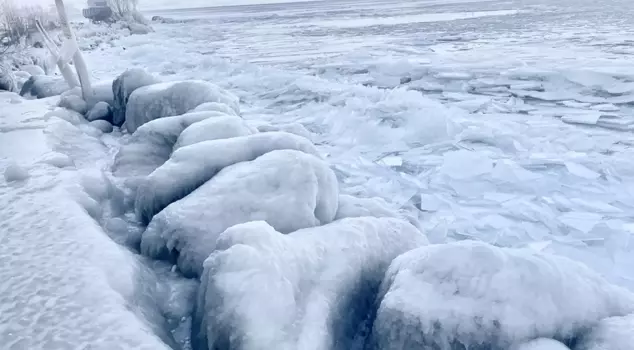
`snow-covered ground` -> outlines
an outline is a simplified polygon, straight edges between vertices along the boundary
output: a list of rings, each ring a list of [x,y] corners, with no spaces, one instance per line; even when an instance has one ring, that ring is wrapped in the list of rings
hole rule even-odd
[[[634,293],[634,166],[630,160],[634,155],[634,71],[631,67],[634,3],[625,0],[589,1],[375,0],[276,4],[147,13],[177,19],[175,23],[154,24],[153,34],[125,36],[88,26],[77,33],[94,80],[111,80],[130,67],[142,68],[163,80],[208,80],[240,98],[241,121],[234,115],[234,102],[221,93],[227,128],[218,131],[198,113],[140,127],[134,138],[117,131],[105,134],[75,115],[55,108],[58,97],[29,102],[9,93],[0,96],[0,261],[0,289],[10,302],[0,301],[0,349],[85,349],[161,349],[262,349],[357,349],[368,334],[375,349],[424,349],[423,345],[476,344],[505,349],[519,341],[545,336],[564,341],[576,336],[575,330],[607,317],[581,347],[588,350],[608,333],[626,336],[631,318],[618,318],[634,311],[633,296],[601,280],[595,273]],[[357,204],[377,216],[403,216],[407,221],[340,219],[355,214],[356,200],[341,196],[337,215],[329,209],[337,193],[362,197],[382,197],[387,203]],[[262,121],[303,136],[307,128],[315,148],[282,133],[275,146],[265,146]],[[464,293],[456,303],[428,317],[421,295],[441,302],[454,299],[453,288]],[[429,322],[443,331],[415,345],[412,327]],[[168,265],[138,255],[171,260],[189,276],[201,277],[203,283],[186,279]],[[299,193],[307,194],[283,215],[275,208]],[[502,247],[454,244],[425,246],[429,243],[450,243],[469,238]],[[250,197],[235,178],[264,193],[245,206]],[[292,182],[268,186],[285,173],[298,175]],[[224,205],[246,215],[233,216],[216,209]],[[128,195],[138,187],[141,194],[130,205]],[[590,267],[586,268],[548,254],[570,258]],[[407,220],[428,236],[422,240]],[[136,174],[123,181],[116,171]],[[296,209],[305,222],[291,221]],[[376,294],[381,308],[368,306]],[[400,243],[393,239],[399,232],[408,236]],[[504,303],[481,322],[482,314]],[[234,225],[247,219],[268,221]],[[486,343],[489,332],[499,343]],[[278,235],[301,228],[285,239]],[[152,220],[147,232],[138,227]],[[329,179],[335,172],[338,190]],[[58,312],[82,316],[70,319]],[[147,147],[166,147],[148,153]]]

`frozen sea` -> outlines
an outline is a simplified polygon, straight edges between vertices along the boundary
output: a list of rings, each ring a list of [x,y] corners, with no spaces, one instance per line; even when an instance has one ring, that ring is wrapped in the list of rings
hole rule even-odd
[[[387,325],[410,305],[424,316],[406,325],[445,326],[455,332],[497,339],[501,319],[509,339],[522,341],[543,335],[564,341],[568,326],[601,324],[596,336],[620,330],[625,348],[631,344],[632,318],[606,318],[634,313],[634,296],[605,283],[583,268],[551,255],[567,257],[584,264],[614,284],[634,293],[634,113],[634,2],[623,0],[532,0],[488,1],[470,0],[378,1],[324,1],[156,11],[145,14],[175,19],[173,23],[153,23],[154,32],[144,35],[121,35],[88,25],[78,30],[79,42],[94,80],[108,82],[129,68],[141,68],[165,81],[204,79],[239,97],[240,115],[248,122],[277,125],[302,124],[326,163],[285,150],[232,168],[248,185],[274,183],[278,164],[302,176],[283,184],[326,207],[331,199],[328,164],[336,176],[340,193],[360,197],[380,197],[388,203],[376,213],[399,211],[427,235],[423,240],[406,221],[351,221],[279,235],[284,230],[259,222],[235,226],[211,245],[221,250],[192,273],[201,279],[186,279],[175,266],[140,255],[163,243],[186,263],[205,259],[208,240],[195,241],[209,232],[207,217],[224,218],[218,203],[240,207],[252,194],[236,185],[231,175],[209,175],[202,187],[209,195],[187,196],[161,213],[145,252],[129,242],[141,236],[145,228],[126,207],[128,184],[116,176],[114,156],[129,142],[144,141],[118,131],[102,133],[77,114],[57,110],[58,96],[31,102],[7,93],[0,93],[0,230],[0,281],[0,322],[0,349],[236,349],[333,350],[329,341],[365,340],[366,313]],[[221,156],[181,152],[172,141],[166,155],[184,178],[200,176],[177,168],[180,161],[194,169],[208,161],[224,164]],[[165,168],[152,181],[166,181],[165,198],[190,186]],[[394,335],[377,321],[373,333],[379,349],[411,349],[384,341]],[[387,308],[369,311],[346,302],[373,303],[363,297],[383,298]],[[245,196],[234,202],[219,199],[228,184]],[[146,127],[148,140],[173,126],[167,122],[155,130]],[[247,260],[235,246],[263,253]],[[235,116],[233,132],[252,132]],[[312,153],[309,141],[287,147]],[[149,164],[166,150],[149,150]],[[227,338],[243,341],[232,347],[222,342]],[[140,158],[136,170],[143,174],[146,159]],[[252,149],[235,150],[237,160]],[[248,171],[262,168],[262,180]],[[235,107],[223,94],[226,111]],[[366,291],[359,281],[375,283]],[[479,240],[489,245],[456,241]],[[490,327],[480,324],[484,313]],[[302,183],[303,176],[318,179]]]

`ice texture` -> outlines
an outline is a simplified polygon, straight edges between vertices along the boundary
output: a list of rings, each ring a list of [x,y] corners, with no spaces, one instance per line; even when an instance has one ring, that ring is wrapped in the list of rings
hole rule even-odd
[[[70,90],[70,88],[63,78],[55,76],[31,76],[24,84],[20,92],[20,96],[33,97],[40,99],[62,94],[64,92]]]
[[[187,112],[201,104],[207,102],[218,102],[226,104],[239,113],[238,98],[228,92],[209,82],[194,80],[176,82],[162,83],[144,86],[134,90],[130,96],[126,106],[125,119],[125,125],[128,131],[132,133],[136,131],[140,126],[152,120],[172,116],[179,115]]]
[[[219,236],[215,252],[206,260],[194,316],[193,343],[199,349],[253,350],[259,349],[301,350],[348,350],[362,343],[365,323],[372,314],[372,307],[383,276],[392,259],[407,251],[427,244],[426,236],[407,222],[392,218],[367,218],[342,219],[323,226],[303,229],[284,235],[266,223],[258,221],[232,226]]]
[[[571,350],[567,346],[560,342],[552,339],[546,338],[538,338],[524,343],[517,347],[510,350]]]
[[[335,175],[325,162],[315,156],[293,150],[277,150],[265,154],[252,161],[237,163],[222,170],[203,185],[184,198],[171,204],[153,218],[142,237],[141,246],[142,254],[154,258],[169,260],[177,264],[181,271],[188,276],[200,276],[203,262],[215,248],[217,237],[225,230],[233,225],[256,220],[266,221],[278,231],[287,233],[303,228],[321,225],[331,222],[334,218],[337,210],[338,186]]]
[[[371,217],[390,217],[397,218],[399,217],[399,213],[389,206],[389,205],[383,198],[361,198],[349,195],[341,194],[339,200],[339,205],[335,220],[346,218],[370,216]]]
[[[239,116],[239,111],[231,107],[224,103],[216,102],[206,102],[199,105],[189,112],[194,112],[213,111],[225,113],[225,114]]]
[[[108,122],[112,121],[112,116],[113,114],[111,106],[106,102],[101,101],[96,103],[94,107],[87,113],[86,118],[89,121],[103,120]]]
[[[88,109],[87,103],[81,97],[74,95],[67,95],[60,98],[59,106],[63,108],[69,109],[83,115],[87,113]]]
[[[206,141],[177,149],[172,155],[170,159],[140,182],[135,202],[135,208],[138,220],[145,223],[150,221],[154,215],[171,203],[183,198],[217,174],[222,169],[235,163],[254,160],[258,157],[275,150],[288,149],[301,151],[318,157],[318,152],[312,143],[308,140],[292,134],[280,132],[271,132],[231,138]]]
[[[183,130],[195,123],[210,118],[224,116],[224,114],[216,112],[197,112],[176,116],[157,119],[147,123],[140,127],[128,140],[124,141],[118,153],[116,154],[113,167],[113,173],[118,176],[144,176],[149,174],[169,159],[174,146]]]
[[[573,350],[627,350],[631,349],[634,342],[634,314],[621,317],[611,317],[604,319],[599,322],[581,338],[581,340]]]
[[[153,84],[157,84],[161,81],[142,69],[136,68],[134,69],[128,69],[113,81],[112,86],[112,92],[114,96],[113,109],[113,125],[120,126],[125,122],[126,108],[130,95],[137,89],[141,87]]]
[[[462,241],[463,242],[434,245],[410,251],[395,259],[386,274],[379,297],[380,305],[372,332],[372,348],[386,350],[412,350],[433,348],[444,349],[464,348],[475,349],[507,349],[534,338],[543,337],[567,341],[573,340],[589,327],[605,317],[626,315],[634,310],[634,295],[605,281],[601,276],[580,263],[561,257],[539,253],[526,249],[499,248],[482,242]]]

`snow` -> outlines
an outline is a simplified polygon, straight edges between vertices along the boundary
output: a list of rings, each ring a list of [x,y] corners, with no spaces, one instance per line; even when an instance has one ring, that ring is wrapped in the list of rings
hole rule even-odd
[[[604,319],[599,322],[583,336],[579,345],[575,347],[575,350],[622,350],[629,349],[634,341],[634,314],[621,317],[612,317]]]
[[[355,218],[336,221],[325,226],[304,229],[284,235],[260,220],[231,227],[221,234],[217,244],[217,250],[207,259],[196,306],[194,340],[199,349],[258,349],[262,348],[291,349],[350,349],[364,332],[361,326],[371,313],[371,306],[386,268],[393,258],[406,251],[427,244],[425,236],[407,222],[391,218]]]
[[[192,81],[169,82],[149,85],[138,88],[131,93],[126,107],[125,120],[126,129],[131,133],[135,132],[140,126],[152,120],[172,116],[183,114],[203,103],[208,102],[218,102],[226,104],[239,114],[238,99],[234,96],[211,83],[203,81],[191,80]]]
[[[184,197],[213,177],[224,168],[237,163],[253,160],[271,151],[287,149],[300,151],[311,155],[318,156],[318,152],[310,141],[292,134],[280,132],[272,132],[246,136],[242,136],[206,141],[176,150],[168,161],[139,182],[135,204],[135,210],[140,221],[146,223],[150,221],[154,215],[170,204]]]
[[[373,327],[373,343],[376,349],[414,349],[484,346],[495,349],[506,349],[537,337],[571,340],[582,335],[586,329],[605,317],[626,315],[634,310],[634,294],[610,284],[598,274],[579,263],[560,257],[524,249],[502,248],[475,241],[463,241],[420,248],[403,254],[393,261],[387,272],[379,294],[380,305]]]
[[[226,229],[234,225],[255,220],[264,220],[280,232],[287,233],[303,228],[317,226],[331,222],[335,217],[338,201],[338,188],[336,178],[325,162],[314,156],[294,150],[277,150],[265,154],[252,161],[237,163],[224,169],[184,198],[169,205],[162,211],[153,217],[142,237],[141,251],[144,255],[155,258],[172,260],[186,276],[201,276],[203,262],[215,248],[217,237]]]

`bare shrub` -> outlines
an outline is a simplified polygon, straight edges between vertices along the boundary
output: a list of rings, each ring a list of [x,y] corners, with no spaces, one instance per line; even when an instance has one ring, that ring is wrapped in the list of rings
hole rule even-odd
[[[41,6],[19,6],[12,0],[0,0],[0,46],[4,52],[9,48],[25,43],[34,33],[37,33],[36,21],[40,21],[46,29],[56,28],[58,25],[51,13],[46,11]]]

